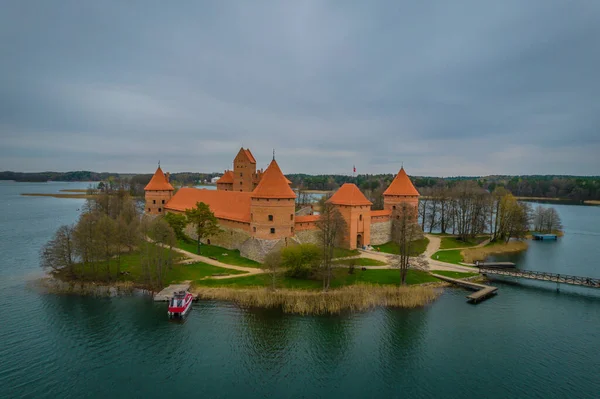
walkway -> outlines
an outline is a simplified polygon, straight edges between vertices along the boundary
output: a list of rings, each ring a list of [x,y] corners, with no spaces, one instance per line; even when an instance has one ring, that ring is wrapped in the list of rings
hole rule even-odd
[[[428,234],[424,235],[429,239],[429,243],[424,253],[424,254],[428,261],[430,270],[435,270],[452,271],[474,273],[478,273],[478,270],[472,267],[458,265],[450,263],[442,262],[431,258],[434,254],[440,250],[441,242],[441,237],[437,235]],[[473,248],[486,245],[489,241],[488,239],[480,244],[474,247],[466,247],[469,248]],[[446,250],[461,249],[467,249],[465,248],[452,248]]]

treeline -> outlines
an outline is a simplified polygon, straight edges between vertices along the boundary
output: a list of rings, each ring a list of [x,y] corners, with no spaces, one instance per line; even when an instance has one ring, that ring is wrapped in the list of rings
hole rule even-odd
[[[98,197],[87,201],[77,222],[72,225],[64,225],[59,228],[53,238],[41,249],[41,266],[50,270],[61,278],[72,281],[112,282],[123,279],[123,274],[130,273],[121,271],[123,259],[139,264],[139,275],[133,276],[136,282],[150,288],[161,287],[166,273],[174,264],[174,247],[176,243],[175,232],[163,218],[144,218],[139,211],[127,190],[120,190],[110,193],[105,189]]]
[[[422,230],[430,232],[436,231],[455,234],[464,241],[469,241],[481,234],[490,234],[492,241],[508,241],[512,238],[523,238],[532,230],[543,232],[554,232],[562,229],[559,216],[555,209],[538,206],[534,211],[530,203],[518,201],[516,197],[506,189],[502,187],[496,187],[491,193],[473,181],[466,180],[458,182],[452,186],[443,184],[433,187],[423,188],[418,207],[418,222]]]
[[[497,176],[475,177],[452,177],[448,178],[426,177],[412,177],[412,182],[421,193],[423,189],[444,185],[452,187],[460,182],[471,181],[487,191],[492,192],[498,187],[503,187],[517,197],[554,198],[573,201],[600,200],[600,176],[583,177],[579,176],[532,175],[530,176]],[[345,183],[354,183],[364,192],[370,191],[377,194],[384,191],[394,178],[393,174],[385,174],[373,175],[365,174],[354,177],[346,175],[319,175],[291,174],[286,176],[293,182],[293,186],[302,190],[335,190]]]
[[[119,177],[119,174],[109,173],[100,173],[88,171],[53,172],[41,172],[29,173],[6,171],[0,172],[0,180],[12,180],[20,182],[36,182],[59,181],[64,181],[68,182],[77,181],[99,181],[106,180],[110,177]]]

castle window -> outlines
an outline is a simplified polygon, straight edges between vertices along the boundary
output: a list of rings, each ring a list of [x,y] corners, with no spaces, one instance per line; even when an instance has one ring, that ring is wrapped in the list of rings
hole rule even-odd
[[[359,221],[362,221],[363,219],[363,215],[361,215],[363,214],[359,215]]]
[[[151,208],[148,208],[148,212],[152,211],[151,210]]]
[[[240,177],[243,177],[243,173],[241,171],[240,173]]]
[[[273,215],[268,215],[268,219],[269,221],[273,221],[274,220]]]
[[[275,228],[271,228],[270,231],[271,234],[275,234]]]
[[[253,213],[251,213],[251,221],[253,221]]]
[[[242,185],[242,182],[240,180],[240,185]]]
[[[256,230],[256,227],[253,227],[253,232],[256,232],[257,228]]]
[[[397,209],[396,208],[395,204],[393,207],[393,210]]]
[[[156,204],[156,200],[153,200],[153,204]]]
[[[294,233],[294,227],[291,227],[291,233]]]
[[[158,212],[161,212],[162,210],[162,208],[158,208]]]
[[[292,214],[290,214],[290,220],[294,221],[293,220],[294,215]]]
[[[165,204],[165,200],[163,198],[162,203],[163,204]]]

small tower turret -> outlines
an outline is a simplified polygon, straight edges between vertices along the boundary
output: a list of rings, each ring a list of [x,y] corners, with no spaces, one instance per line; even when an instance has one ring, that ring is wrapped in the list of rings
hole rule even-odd
[[[384,209],[392,212],[392,218],[394,215],[395,211],[400,209],[400,205],[405,203],[417,208],[420,195],[410,180],[403,167],[402,167],[390,185],[383,194],[384,198]]]
[[[251,233],[254,237],[264,239],[278,239],[294,236],[295,210],[295,203],[296,195],[290,187],[287,180],[283,174],[274,158],[263,174],[257,186],[252,193],[251,200]]]
[[[163,172],[159,165],[154,175],[146,187],[144,188],[145,192],[145,199],[146,201],[145,212],[149,214],[162,214],[165,212],[164,208],[173,195],[174,190],[173,186],[169,183],[168,178]]]

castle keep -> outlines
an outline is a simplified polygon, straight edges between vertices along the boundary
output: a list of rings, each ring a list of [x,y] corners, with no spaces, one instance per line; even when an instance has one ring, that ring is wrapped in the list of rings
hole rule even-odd
[[[196,206],[197,201],[206,203],[218,219],[222,232],[206,240],[206,243],[222,246],[229,249],[239,249],[243,256],[260,261],[272,250],[294,244],[318,242],[317,215],[296,216],[295,211],[296,195],[290,186],[291,182],[287,179],[274,158],[265,171],[256,169],[256,161],[250,150],[241,148],[234,160],[232,170],[228,170],[217,182],[217,190],[182,188],[176,192],[159,166],[151,180],[145,188],[146,214],[159,215],[169,212],[181,213]],[[328,201],[339,209],[346,222],[348,230],[342,246],[351,249],[386,243],[391,240],[392,220],[395,212],[404,203],[417,207],[419,194],[402,167],[384,194],[384,210],[371,210],[371,203],[355,184],[347,183],[341,186]],[[193,237],[193,226],[188,226],[187,234]]]

